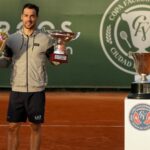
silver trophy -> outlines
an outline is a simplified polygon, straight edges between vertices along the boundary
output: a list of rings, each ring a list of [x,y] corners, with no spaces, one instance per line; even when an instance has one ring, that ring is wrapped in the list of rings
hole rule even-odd
[[[132,83],[131,86],[131,93],[127,96],[130,98],[137,98],[141,99],[142,98],[146,99],[150,98],[150,83],[147,78],[147,77],[150,73],[150,53],[145,53],[147,52],[142,53],[134,52],[135,53],[130,53],[130,57],[131,55],[134,61],[134,67],[137,73],[138,74],[140,75],[140,79],[139,80]]]
[[[66,47],[67,43],[78,38],[80,36],[80,32],[75,33],[71,32],[57,31],[58,30],[54,31],[56,30],[49,32],[49,33],[53,38],[55,42],[54,47],[54,51],[51,55],[51,58],[50,58],[52,62],[54,62],[67,63],[68,61],[68,56]]]

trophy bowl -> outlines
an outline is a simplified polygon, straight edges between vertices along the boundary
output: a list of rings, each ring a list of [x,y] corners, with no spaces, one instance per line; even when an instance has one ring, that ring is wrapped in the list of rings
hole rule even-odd
[[[131,55],[133,58],[134,62],[134,66],[136,71],[141,77],[140,83],[141,82],[146,82],[148,81],[146,77],[146,76],[150,74],[150,53],[138,53],[134,52],[136,53],[131,53]]]
[[[50,33],[53,38],[59,42],[69,42],[70,41],[76,37],[76,34],[72,32],[56,31],[53,31]]]
[[[54,53],[52,53],[50,58],[51,62],[55,62],[66,63],[68,62],[68,58],[66,46],[67,43],[78,38],[80,36],[80,32],[75,33],[71,32],[67,32],[58,30],[56,30],[49,32],[49,33],[54,40],[55,41],[54,48]]]
[[[8,35],[4,32],[0,32],[0,53],[4,51],[6,43],[7,37],[8,39]]]
[[[137,98],[142,99],[140,98],[149,99],[150,97],[150,83],[147,78],[147,77],[150,73],[150,53],[145,53],[147,52],[142,53],[135,52],[131,53],[130,52],[130,57],[131,55],[134,61],[134,67],[138,75],[139,73],[140,77],[140,80],[132,83],[131,86],[131,92],[128,97],[131,98]]]

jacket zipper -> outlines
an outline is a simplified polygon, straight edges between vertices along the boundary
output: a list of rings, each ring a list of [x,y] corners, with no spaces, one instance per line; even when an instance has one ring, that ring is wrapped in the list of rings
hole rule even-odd
[[[27,89],[27,93],[29,91],[28,86],[28,48],[29,40],[29,36],[27,36],[27,40],[26,53],[26,79]]]

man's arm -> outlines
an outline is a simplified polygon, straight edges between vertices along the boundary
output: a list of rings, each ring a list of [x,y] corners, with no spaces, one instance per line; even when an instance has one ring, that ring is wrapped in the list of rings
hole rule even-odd
[[[50,59],[50,55],[54,52],[54,46],[51,46],[51,47],[47,49],[46,54],[47,58]]]

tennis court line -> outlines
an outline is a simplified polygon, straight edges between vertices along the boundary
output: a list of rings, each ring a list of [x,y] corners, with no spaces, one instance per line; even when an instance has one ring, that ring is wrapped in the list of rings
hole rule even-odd
[[[70,127],[83,128],[83,127],[86,128],[113,128],[111,127],[116,128],[121,128],[125,126],[121,125],[110,125],[112,126],[106,125],[49,125],[45,124],[47,125],[42,125],[42,127]],[[1,124],[0,127],[7,127],[10,125],[5,124]],[[23,127],[28,127],[31,125],[20,125]]]

